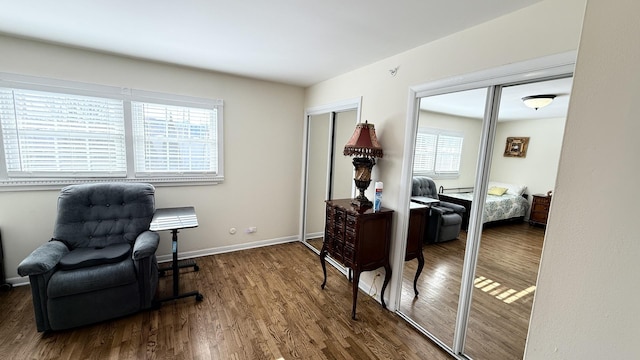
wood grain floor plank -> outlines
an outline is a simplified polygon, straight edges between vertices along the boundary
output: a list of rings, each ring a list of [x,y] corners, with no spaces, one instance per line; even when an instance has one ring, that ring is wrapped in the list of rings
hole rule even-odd
[[[483,277],[476,285],[484,285],[474,289],[467,336],[465,343],[465,353],[474,359],[521,359],[523,355],[535,289],[529,292],[523,291],[535,286],[544,237],[544,228],[530,226],[526,222],[489,227],[483,230],[475,278]],[[437,244],[430,244],[423,247],[425,266],[418,282],[419,297],[415,299],[413,289],[413,281],[417,266],[417,260],[405,262],[400,310],[406,314],[449,345],[453,345],[453,335],[459,296],[466,239],[466,234],[463,230],[458,240]],[[509,303],[505,302],[509,297],[521,293],[520,297]]]
[[[358,321],[351,320],[351,285],[345,277],[332,267],[328,267],[328,281],[325,289],[321,290],[322,272],[318,257],[299,242],[198,258],[199,272],[183,270],[180,279],[180,291],[199,290],[205,297],[200,303],[191,298],[164,303],[160,309],[141,312],[130,316],[75,329],[44,334],[37,333],[34,323],[30,288],[18,287],[0,296],[0,354],[9,359],[253,359],[450,359],[448,355],[370,297],[360,294],[358,301]],[[171,276],[161,277],[159,289],[164,296],[171,293]]]

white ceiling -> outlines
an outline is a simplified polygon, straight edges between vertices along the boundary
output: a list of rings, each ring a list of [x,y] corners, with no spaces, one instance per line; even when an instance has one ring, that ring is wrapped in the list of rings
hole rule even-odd
[[[500,101],[498,117],[499,121],[551,118],[565,118],[567,113],[573,77],[507,87],[503,88]],[[482,88],[428,97],[421,99],[420,107],[424,110],[440,113],[479,119],[483,118],[487,92],[486,88]],[[545,94],[557,95],[550,105],[536,110],[525,106],[521,99],[526,96]]]
[[[0,33],[35,39],[133,57],[170,63],[303,86],[308,86],[372,63],[533,4],[542,0],[458,0],[454,1],[432,0],[325,0],[321,1],[285,0],[233,0],[173,0],[0,0]]]

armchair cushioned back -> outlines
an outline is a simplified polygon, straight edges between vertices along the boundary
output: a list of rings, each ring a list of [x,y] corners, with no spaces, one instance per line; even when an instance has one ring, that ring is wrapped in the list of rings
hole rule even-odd
[[[412,183],[412,196],[424,196],[436,199],[438,199],[438,194],[437,189],[435,183],[431,178],[423,176],[414,176]]]
[[[152,185],[146,184],[113,183],[106,184],[88,184],[65,187],[61,192],[58,198],[58,213],[53,235],[54,239],[61,241],[67,245],[71,250],[80,247],[96,247],[101,248],[111,245],[125,242],[132,244],[140,233],[148,229],[155,209],[154,200],[154,189]]]
[[[155,210],[154,197],[155,188],[150,184],[124,183],[98,183],[68,186],[61,190],[58,199],[58,212],[52,239],[36,249],[18,265],[18,273],[30,279],[37,331],[60,330],[98,322],[130,314],[151,307],[158,282],[157,260],[155,254],[159,240],[158,234],[148,230]]]

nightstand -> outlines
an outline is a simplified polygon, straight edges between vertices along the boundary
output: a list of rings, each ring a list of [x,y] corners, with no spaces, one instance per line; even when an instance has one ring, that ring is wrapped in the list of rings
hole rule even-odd
[[[532,225],[539,225],[546,226],[548,218],[548,216],[551,200],[551,196],[540,194],[533,194],[532,197],[532,201],[529,222]]]

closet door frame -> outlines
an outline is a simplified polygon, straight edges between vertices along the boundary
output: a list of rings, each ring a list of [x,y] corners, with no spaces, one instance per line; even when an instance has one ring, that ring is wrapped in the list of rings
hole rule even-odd
[[[309,163],[309,151],[310,121],[312,116],[327,114],[330,118],[330,130],[329,128],[330,137],[327,144],[327,151],[330,158],[327,168],[327,179],[326,194],[330,194],[332,183],[331,179],[332,173],[332,152],[336,149],[332,149],[332,144],[335,142],[333,138],[335,130],[334,125],[337,113],[349,111],[356,111],[356,119],[358,122],[360,118],[362,97],[357,97],[315,107],[307,108],[304,115],[304,130],[303,153],[302,179],[300,207],[300,241],[317,254],[319,254],[319,250],[310,245],[306,240],[307,194],[308,189]],[[343,267],[328,256],[327,261],[335,267],[346,273]]]
[[[409,100],[405,130],[405,143],[397,215],[397,223],[395,237],[392,283],[391,306],[401,317],[456,358],[467,359],[463,354],[473,291],[473,283],[479,248],[479,239],[482,229],[481,219],[476,219],[486,196],[483,192],[475,192],[473,202],[472,215],[467,236],[467,248],[471,251],[466,251],[463,268],[463,275],[458,304],[453,347],[445,344],[436,337],[399,310],[405,249],[407,233],[415,140],[417,133],[420,98],[480,88],[488,88],[481,139],[474,187],[479,188],[486,188],[488,184],[494,138],[501,92],[503,86],[548,80],[572,75],[575,64],[576,51],[569,52],[523,62],[511,64],[492,69],[415,86],[409,89]]]

